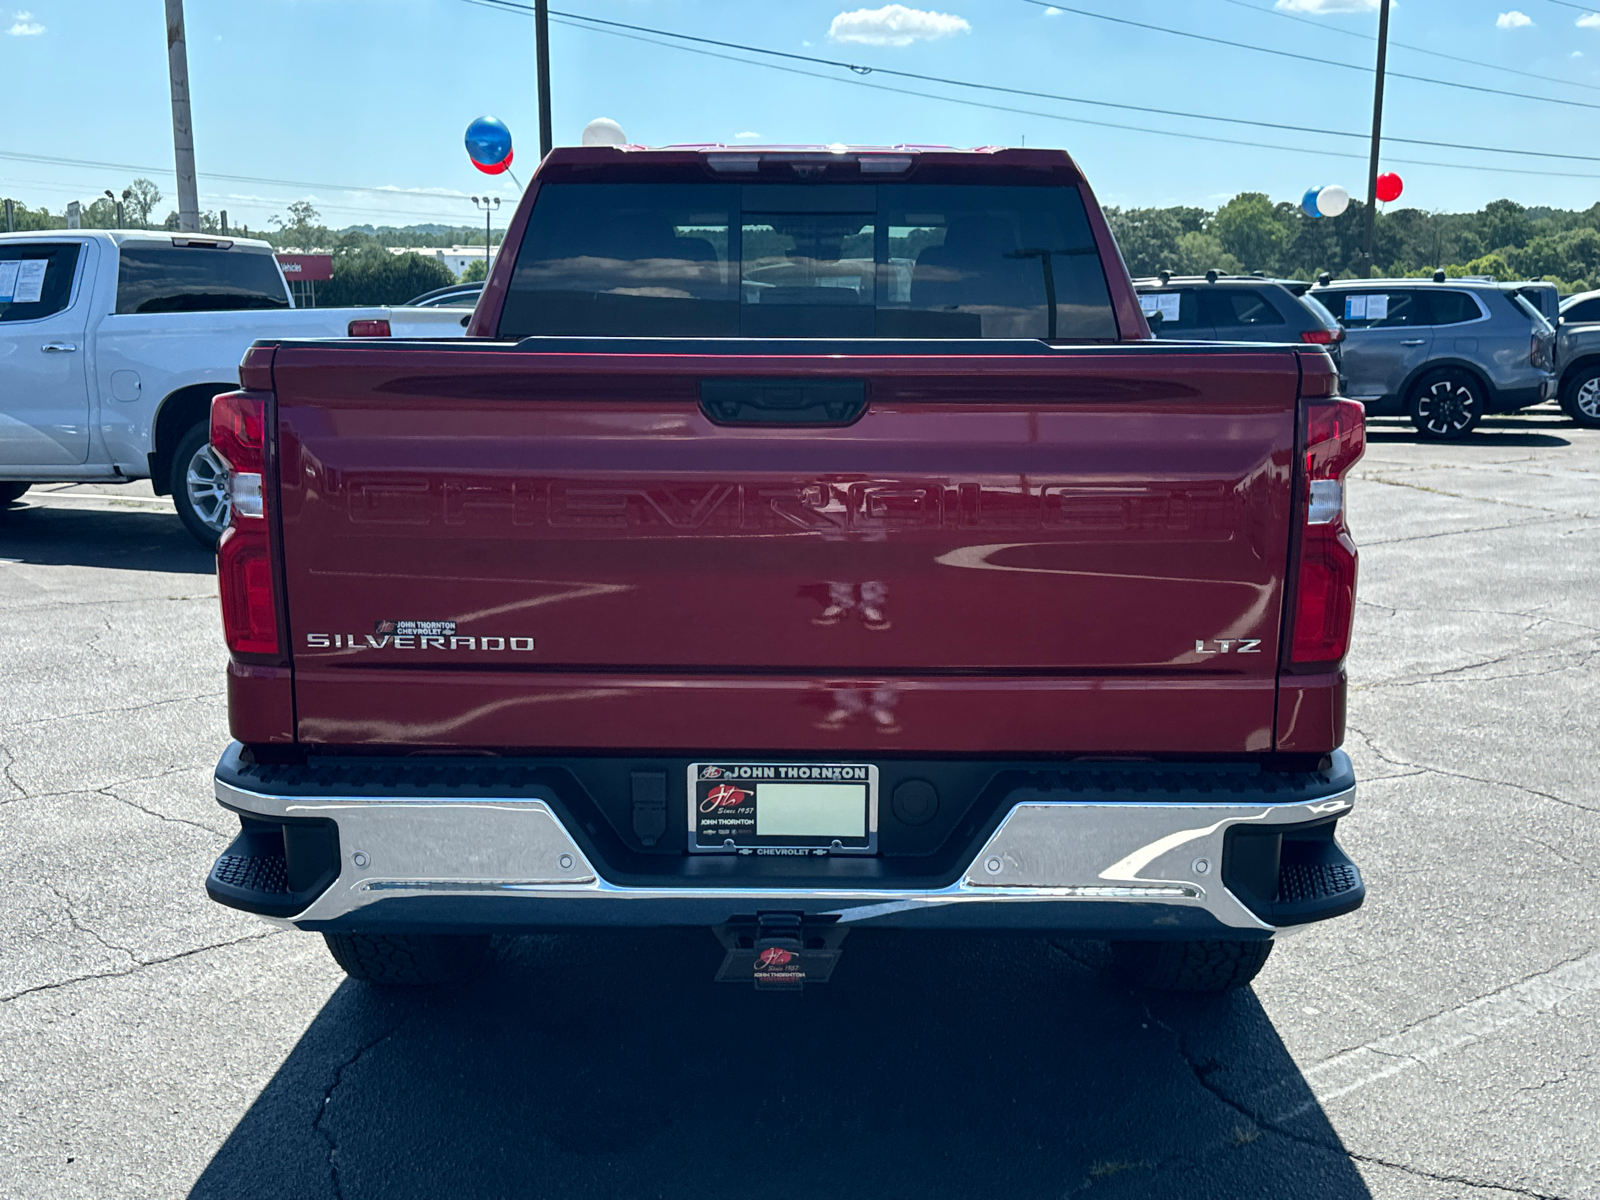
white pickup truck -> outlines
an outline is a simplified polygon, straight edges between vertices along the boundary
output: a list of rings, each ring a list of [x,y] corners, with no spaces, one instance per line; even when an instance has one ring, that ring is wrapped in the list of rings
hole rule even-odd
[[[270,246],[260,240],[166,233],[75,230],[0,235],[0,508],[19,498],[32,483],[150,479],[157,494],[172,494],[178,514],[194,537],[211,547],[229,523],[228,480],[206,441],[210,401],[216,393],[237,388],[237,367],[246,348],[258,338],[372,336],[452,338],[463,334],[461,309],[396,307],[296,309]]]

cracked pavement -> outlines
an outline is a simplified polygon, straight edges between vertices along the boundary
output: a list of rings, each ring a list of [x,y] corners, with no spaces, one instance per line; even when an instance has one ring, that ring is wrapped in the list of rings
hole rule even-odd
[[[208,902],[200,881],[234,824],[210,797],[210,770],[226,737],[221,646],[211,565],[143,486],[49,488],[0,523],[0,626],[7,648],[0,705],[0,1192],[9,1197],[400,1198],[409,1196],[720,1197],[760,1191],[851,1196],[1319,1197],[1436,1200],[1519,1197],[1600,1200],[1600,585],[1600,438],[1545,409],[1489,422],[1463,445],[1418,445],[1399,422],[1377,421],[1349,497],[1362,560],[1348,742],[1362,785],[1340,837],[1367,875],[1370,899],[1361,912],[1282,940],[1252,991],[1208,1004],[1134,993],[1107,974],[1104,947],[1038,939],[853,932],[832,984],[793,997],[712,985],[720,950],[704,931],[506,939],[486,979],[457,993],[392,997],[346,981],[314,936],[282,931]]]

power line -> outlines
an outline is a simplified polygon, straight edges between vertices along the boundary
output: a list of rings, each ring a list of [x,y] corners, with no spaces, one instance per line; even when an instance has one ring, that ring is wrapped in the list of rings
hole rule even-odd
[[[1304,146],[1288,146],[1096,120],[995,104],[834,76],[667,42],[612,28],[595,28],[569,20],[558,19],[552,9],[551,19],[570,28],[605,34],[674,50],[826,81],[988,110],[1036,117],[1051,120],[1202,142],[1233,145],[1326,157],[1339,157],[1364,161],[1365,155],[1338,151],[1326,151]],[[1518,167],[1465,167],[1461,164],[1422,160],[1390,159],[1397,164],[1565,178],[1597,179],[1600,175],[1532,170]],[[525,7],[510,0],[463,0],[467,3],[495,9],[518,9]],[[620,23],[594,20],[606,26]]]
[[[1390,39],[1389,46],[1451,61],[1561,85],[1600,91],[1600,86],[1567,79],[1557,79],[1538,73],[1450,54],[1425,47],[1408,44]],[[1376,36],[1362,32],[1333,26],[1317,20],[1272,8],[1264,8],[1250,0],[1223,0],[1223,2],[1266,15],[1291,21],[1318,29],[1323,32],[1355,38],[1368,42],[1376,42]]]
[[[1113,109],[1308,134],[1368,140],[1366,133],[1205,114],[1016,88],[858,64],[816,56],[783,51],[668,31],[634,24],[551,10],[551,16],[564,19],[557,22],[576,28],[603,27],[595,32],[629,31],[814,64],[846,69],[858,75],[878,74],[964,88]],[[1600,162],[1600,156],[1500,147],[1485,147],[1468,144],[1387,136],[1385,141],[1401,144],[1528,157],[1538,157],[1587,162]],[[500,11],[533,12],[532,7],[517,0],[463,0],[474,5]],[[1136,126],[1110,124],[1105,127],[1186,136],[1172,131],[1151,130]],[[1189,136],[1232,144],[1258,145],[1204,137],[1199,134]],[[813,76],[838,82],[857,82],[824,75]],[[1038,115],[1027,110],[1000,108],[1028,115]],[[686,48],[658,42],[652,43],[678,49]],[[935,97],[955,103],[964,103],[949,97]],[[772,64],[750,63],[761,67]],[[736,58],[729,61],[749,62]]]
[[[1118,24],[1260,53],[1370,74],[1372,68],[1285,51],[1147,23],[1077,8],[1049,0],[1022,0],[1026,3]],[[1388,76],[1438,86],[1572,107],[1600,110],[1600,104],[1561,98],[1538,96],[1496,88],[1393,71],[1387,71]]]
[[[203,172],[209,179],[225,181],[370,193],[389,197],[420,198],[435,196],[442,201],[468,199],[465,193],[448,193],[319,182]],[[90,167],[161,174],[170,173],[170,167],[155,167],[14,152],[0,151],[0,159],[82,167]]]

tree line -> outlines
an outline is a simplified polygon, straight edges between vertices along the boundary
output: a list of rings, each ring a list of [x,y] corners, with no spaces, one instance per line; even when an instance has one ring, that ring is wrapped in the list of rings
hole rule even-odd
[[[1131,273],[1138,278],[1166,270],[1179,274],[1263,272],[1276,277],[1312,279],[1325,270],[1335,277],[1352,277],[1361,260],[1366,205],[1356,200],[1337,218],[1310,218],[1294,203],[1273,201],[1263,193],[1245,192],[1213,211],[1195,207],[1107,208],[1106,214]],[[1600,288],[1600,203],[1582,211],[1524,206],[1503,198],[1474,213],[1442,213],[1406,207],[1376,214],[1374,244],[1375,274],[1390,277],[1427,277],[1440,268],[1449,276],[1481,275],[1500,280],[1541,279],[1556,283],[1564,293]]]
[[[231,222],[225,231],[220,213],[208,210],[200,214],[201,232],[266,239],[275,249],[325,252],[333,254],[333,279],[316,286],[317,306],[400,304],[427,291],[458,281],[440,260],[415,254],[393,255],[388,248],[398,246],[425,248],[483,244],[483,225],[432,225],[422,228],[363,225],[331,230],[311,202],[301,201],[288,204],[286,213],[269,217],[269,229],[253,229]],[[157,219],[162,193],[151,180],[135,179],[121,194],[123,209],[120,225],[114,200],[103,196],[80,209],[80,227],[88,229],[133,229],[178,230],[179,219],[176,211]],[[67,212],[13,202],[12,226],[18,231],[41,231],[67,228]],[[470,263],[461,280],[468,282],[485,278],[483,262]],[[494,229],[492,245],[499,245],[505,229]]]

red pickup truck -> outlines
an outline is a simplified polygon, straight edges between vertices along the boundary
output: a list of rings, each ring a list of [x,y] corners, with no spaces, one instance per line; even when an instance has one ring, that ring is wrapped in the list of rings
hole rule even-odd
[[[1331,361],[1316,347],[1154,341],[1094,195],[1067,154],[1042,149],[597,147],[552,152],[526,192],[463,341],[261,341],[241,364],[241,390],[215,399],[211,443],[230,467],[234,522],[218,549],[233,738],[216,771],[216,794],[242,825],[206,880],[214,900],[323,935],[348,973],[377,983],[444,982],[483,963],[493,933],[613,926],[704,926],[727,947],[720,978],[777,987],[825,979],[854,927],[1018,930],[1110,941],[1120,967],[1148,986],[1212,991],[1252,979],[1280,930],[1353,911],[1365,888],[1333,832],[1353,806],[1354,773],[1341,750],[1357,553],[1344,525],[1343,477],[1364,448],[1361,407],[1338,397]]]

